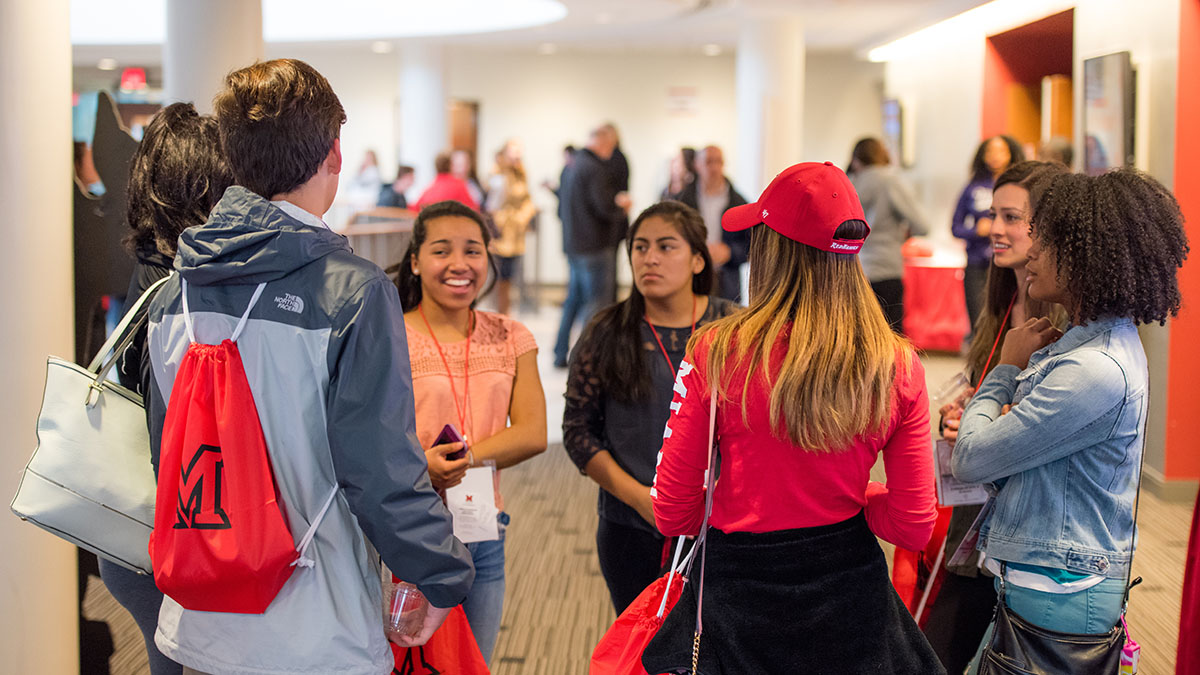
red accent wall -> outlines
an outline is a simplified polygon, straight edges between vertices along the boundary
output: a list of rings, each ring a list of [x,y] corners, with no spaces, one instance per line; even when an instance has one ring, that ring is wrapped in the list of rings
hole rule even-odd
[[[984,82],[981,129],[980,139],[984,139],[1008,133],[1007,91],[1010,84],[1014,82],[1013,75],[1006,62],[992,39],[987,39],[985,47]]]
[[[1178,276],[1184,304],[1179,317],[1171,322],[1169,357],[1165,475],[1166,479],[1181,480],[1200,478],[1200,389],[1196,388],[1200,380],[1200,290],[1200,126],[1195,122],[1200,116],[1200,0],[1182,0],[1181,5],[1178,74],[1174,192],[1181,205],[1188,231],[1191,254]]]
[[[1011,132],[1008,116],[1009,85],[1016,84],[1039,87],[1043,76],[1059,74],[1071,76],[1073,65],[1073,8],[987,38],[985,47],[984,84],[981,126],[981,139]]]
[[[1028,85],[1039,85],[1042,76],[1056,74],[1071,75],[1073,71],[1073,9],[1056,14],[990,37],[989,39],[1003,55],[1016,81]]]

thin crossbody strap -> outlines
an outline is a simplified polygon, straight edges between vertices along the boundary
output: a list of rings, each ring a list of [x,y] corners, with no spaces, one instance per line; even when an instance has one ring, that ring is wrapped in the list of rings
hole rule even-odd
[[[710,411],[708,449],[708,468],[706,472],[705,501],[705,509],[700,531],[697,537],[696,546],[701,547],[699,555],[700,559],[700,569],[697,584],[697,613],[695,637],[697,641],[703,632],[702,619],[702,608],[706,551],[706,540],[713,502],[713,495],[715,487],[717,455],[715,448],[715,431],[718,393],[715,382],[710,391]]]
[[[1127,569],[1122,605],[1122,616],[1126,612],[1130,591],[1135,586],[1141,583],[1142,578],[1132,579],[1132,563],[1135,549],[1134,544],[1136,540],[1138,511],[1140,502],[1140,489],[1142,477],[1142,471],[1144,464],[1144,447],[1137,474],[1137,488],[1135,492],[1135,501],[1132,516],[1131,536],[1129,545],[1130,557]],[[1007,572],[1006,564],[1001,560],[1000,589],[1000,602],[1003,602]]]
[[[1135,544],[1138,526],[1138,512],[1140,501],[1140,490],[1144,465],[1145,448],[1143,444],[1137,475],[1137,488],[1135,492],[1135,501],[1133,511],[1131,534],[1129,548],[1130,553],[1127,571],[1122,607],[1122,614],[1126,612],[1130,590],[1141,582],[1141,578],[1133,579],[1132,574],[1132,564],[1135,551]]]
[[[1135,586],[1141,583],[1142,578],[1132,579],[1132,565],[1135,549],[1135,544],[1137,532],[1137,521],[1140,502],[1140,490],[1142,479],[1142,470],[1144,466],[1144,447],[1139,463],[1137,475],[1137,488],[1135,492],[1135,500],[1132,517],[1131,535],[1129,545],[1130,555],[1127,570],[1122,603],[1122,616],[1126,612],[1130,591]],[[1004,581],[1007,574],[1005,562],[1001,561],[1000,590],[1001,603],[1003,602],[1004,588]]]

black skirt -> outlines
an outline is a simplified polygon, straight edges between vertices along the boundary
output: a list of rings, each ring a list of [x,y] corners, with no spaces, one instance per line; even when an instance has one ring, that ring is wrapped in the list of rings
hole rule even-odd
[[[840,675],[873,674],[945,674],[945,670],[893,588],[882,551],[861,514],[832,525],[763,533],[725,533],[714,528],[709,531],[703,607],[704,628],[700,643],[699,672],[704,675],[793,674],[798,673]],[[690,578],[680,599],[643,655],[643,665],[650,674],[690,672],[696,613],[696,586]],[[698,559],[692,577],[700,573]]]

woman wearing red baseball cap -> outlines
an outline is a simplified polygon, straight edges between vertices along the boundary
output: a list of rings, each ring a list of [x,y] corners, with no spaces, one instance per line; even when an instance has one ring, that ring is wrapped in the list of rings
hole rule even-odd
[[[665,536],[697,535],[703,518],[711,397],[716,394],[716,434],[719,458],[704,565],[697,564],[678,603],[642,657],[648,673],[691,669],[697,604],[703,599],[703,630],[699,643],[699,673],[945,673],[937,658],[893,589],[876,536],[912,550],[925,546],[936,520],[925,373],[910,344],[891,331],[855,256],[869,232],[858,197],[844,173],[830,163],[806,163],[792,166],[774,179],[757,202],[725,212],[725,230],[752,229],[749,309],[708,325],[693,338],[679,373],[652,494],[656,525]],[[869,481],[870,469],[882,452],[889,484]]]

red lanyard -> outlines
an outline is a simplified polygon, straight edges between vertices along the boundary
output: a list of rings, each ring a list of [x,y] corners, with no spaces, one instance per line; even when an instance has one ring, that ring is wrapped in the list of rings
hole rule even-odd
[[[464,393],[461,407],[460,405],[453,379],[453,375],[447,358],[438,339],[434,333],[423,309],[423,304],[419,304],[418,309],[430,335],[434,342],[446,370],[450,384],[452,396],[459,419],[461,431],[465,439],[469,438],[467,419],[469,412],[469,358],[471,335],[474,325],[474,311],[472,310],[466,342],[466,352],[464,362]]]
[[[998,333],[984,368],[975,387],[974,391],[977,391],[988,371],[991,362],[1000,341],[1007,330],[1008,322],[1010,316],[1017,297],[1017,292],[1015,292],[1002,321],[999,328]]]
[[[672,362],[662,340],[654,326],[650,321],[647,315],[644,314],[644,320],[650,328],[658,344],[671,372],[675,371],[676,367]],[[693,293],[691,315],[692,319],[691,328],[693,334],[696,326],[696,297]]]

